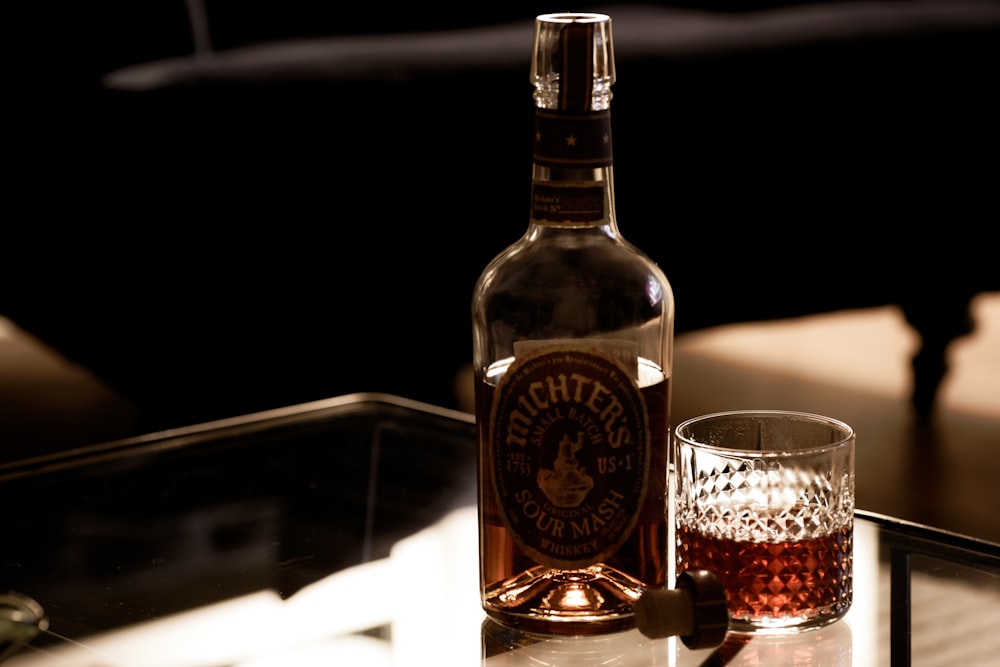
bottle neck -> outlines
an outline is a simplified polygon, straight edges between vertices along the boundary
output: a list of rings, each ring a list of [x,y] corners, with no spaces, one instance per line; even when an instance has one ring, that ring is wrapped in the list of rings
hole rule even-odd
[[[612,232],[617,233],[614,210],[613,166],[610,114],[609,110],[571,112],[541,108],[536,108],[531,215],[531,224],[572,228],[606,226]]]

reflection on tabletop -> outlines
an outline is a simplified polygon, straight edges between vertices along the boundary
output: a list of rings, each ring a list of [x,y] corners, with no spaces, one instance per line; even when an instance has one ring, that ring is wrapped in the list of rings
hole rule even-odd
[[[4,665],[13,667],[307,667],[352,664],[396,666],[481,664],[488,665],[671,665],[677,667],[799,664],[862,667],[888,666],[888,624],[878,618],[887,614],[889,577],[886,564],[879,561],[878,526],[865,520],[857,522],[855,549],[855,601],[842,621],[798,635],[754,636],[731,634],[720,648],[689,651],[676,638],[649,640],[635,630],[595,637],[529,637],[487,622],[478,602],[477,510],[471,506],[453,511],[436,524],[397,542],[388,557],[336,572],[283,600],[274,591],[261,591],[224,602],[76,641],[67,640],[39,651],[26,648]],[[918,665],[985,665],[1000,652],[1000,585],[979,587],[914,572],[914,657]],[[939,625],[948,635],[932,632],[923,610],[932,610],[931,625]],[[981,609],[982,613],[970,618],[968,609]]]

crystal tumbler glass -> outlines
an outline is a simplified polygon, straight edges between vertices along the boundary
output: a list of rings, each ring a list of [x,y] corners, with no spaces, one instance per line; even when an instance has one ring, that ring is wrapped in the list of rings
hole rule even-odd
[[[716,573],[727,592],[731,631],[792,633],[829,624],[845,615],[852,601],[854,483],[854,429],[832,418],[800,412],[755,410],[718,413],[687,420],[675,428],[677,482],[675,540],[678,573],[690,569],[707,569]]]

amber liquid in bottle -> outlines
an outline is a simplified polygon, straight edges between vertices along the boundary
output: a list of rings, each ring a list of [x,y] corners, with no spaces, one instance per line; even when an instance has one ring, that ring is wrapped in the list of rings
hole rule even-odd
[[[633,605],[646,588],[663,588],[668,576],[667,480],[670,391],[674,306],[670,284],[655,262],[620,236],[614,210],[610,110],[614,67],[610,18],[601,14],[551,14],[537,17],[531,82],[535,85],[536,121],[530,221],[525,234],[488,264],[475,288],[472,304],[479,473],[481,599],[485,610],[497,622],[531,632],[558,634],[597,634],[634,626]]]

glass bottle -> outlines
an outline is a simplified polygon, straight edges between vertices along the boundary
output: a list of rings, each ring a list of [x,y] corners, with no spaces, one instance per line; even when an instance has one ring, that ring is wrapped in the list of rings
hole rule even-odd
[[[536,110],[530,217],[525,234],[490,262],[475,285],[472,304],[479,475],[481,597],[484,610],[497,622],[529,631],[556,634],[594,634],[634,627],[633,605],[645,589],[663,587],[668,577],[666,503],[674,301],[669,281],[655,263],[620,235],[615,215],[611,139],[610,104],[615,73],[610,16],[590,13],[560,13],[537,16],[531,72]]]

